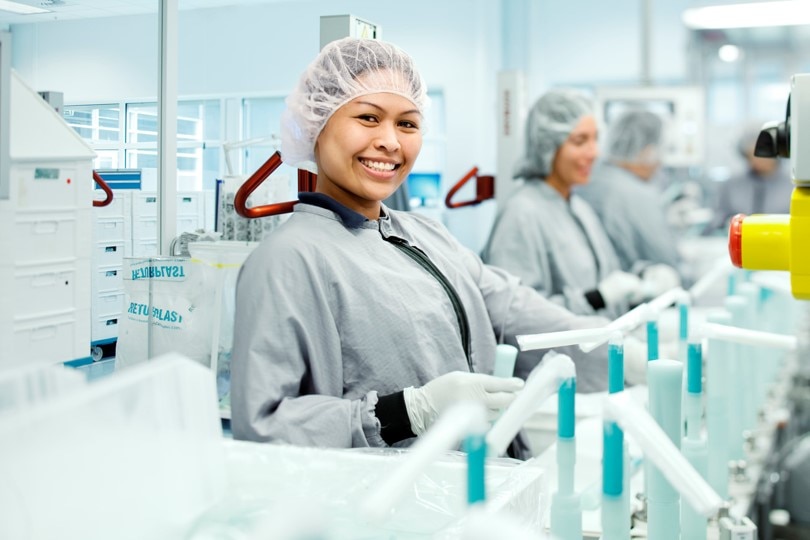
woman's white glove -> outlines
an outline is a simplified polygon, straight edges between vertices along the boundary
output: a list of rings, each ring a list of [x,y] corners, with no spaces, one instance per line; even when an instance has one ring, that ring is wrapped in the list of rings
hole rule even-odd
[[[469,400],[484,403],[493,419],[514,400],[517,394],[524,386],[524,380],[517,378],[501,378],[486,374],[455,371],[437,377],[420,388],[409,387],[404,389],[403,396],[413,434],[420,435],[425,432],[445,409],[458,401]]]
[[[642,290],[642,282],[640,278],[633,274],[621,271],[614,271],[599,283],[597,288],[603,299],[606,306],[613,306],[622,303],[635,303],[639,302],[643,299]]]
[[[654,264],[644,269],[642,273],[642,289],[644,299],[651,299],[673,288],[680,286],[681,282],[679,274],[673,267],[663,264]]]
[[[629,385],[637,385],[646,383],[647,366],[648,361],[647,344],[632,336],[626,336],[623,343],[624,357],[624,376],[625,382]]]

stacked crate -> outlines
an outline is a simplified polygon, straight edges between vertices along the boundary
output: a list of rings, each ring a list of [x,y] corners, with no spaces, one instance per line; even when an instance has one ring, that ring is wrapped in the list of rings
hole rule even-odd
[[[10,152],[10,183],[9,198],[0,200],[0,294],[4,306],[0,313],[0,364],[12,364],[33,361],[61,362],[87,359],[90,349],[92,194],[92,163],[95,153],[36,92],[29,88],[12,72],[11,83]]]

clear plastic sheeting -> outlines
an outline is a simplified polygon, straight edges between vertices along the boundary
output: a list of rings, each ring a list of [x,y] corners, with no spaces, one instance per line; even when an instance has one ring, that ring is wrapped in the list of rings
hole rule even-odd
[[[466,493],[466,454],[451,453],[432,464],[394,508],[383,524],[372,524],[361,519],[356,504],[402,463],[406,450],[389,449],[337,450],[225,441],[227,488],[221,502],[199,518],[188,534],[187,540],[279,538],[315,538],[333,540],[442,538],[461,538],[467,512]],[[543,470],[534,461],[525,462],[509,459],[489,459],[486,466],[487,497],[486,510],[497,513],[505,512],[531,530],[540,532],[545,503]]]
[[[57,538],[91,540],[175,540],[183,536],[194,519],[219,500],[224,488],[222,434],[216,407],[215,383],[209,370],[177,355],[169,355],[84,386],[81,390],[52,397],[27,410],[0,416],[0,539],[44,540]]]
[[[47,362],[33,362],[29,364],[18,365],[0,369],[0,416],[25,410],[50,398],[85,387],[86,382],[85,378],[81,373],[60,364],[54,364]]]

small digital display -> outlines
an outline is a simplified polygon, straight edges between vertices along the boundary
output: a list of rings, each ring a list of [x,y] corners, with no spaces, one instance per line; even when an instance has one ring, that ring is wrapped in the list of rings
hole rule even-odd
[[[409,200],[412,208],[425,207],[435,207],[439,205],[441,188],[441,175],[438,173],[413,173],[408,176],[407,184]]]
[[[34,175],[34,180],[55,180],[59,179],[59,168],[35,168]]]

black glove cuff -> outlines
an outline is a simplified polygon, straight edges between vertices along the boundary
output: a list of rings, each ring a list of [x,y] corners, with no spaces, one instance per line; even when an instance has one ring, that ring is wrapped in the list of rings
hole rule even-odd
[[[380,434],[382,438],[388,445],[392,445],[397,442],[417,436],[412,431],[410,421],[404,399],[404,393],[401,391],[385,396],[379,396],[375,409],[376,416],[380,422],[381,426],[381,430]]]
[[[597,288],[589,291],[587,291],[584,295],[586,299],[593,309],[597,311],[606,307],[606,304],[602,295]]]

